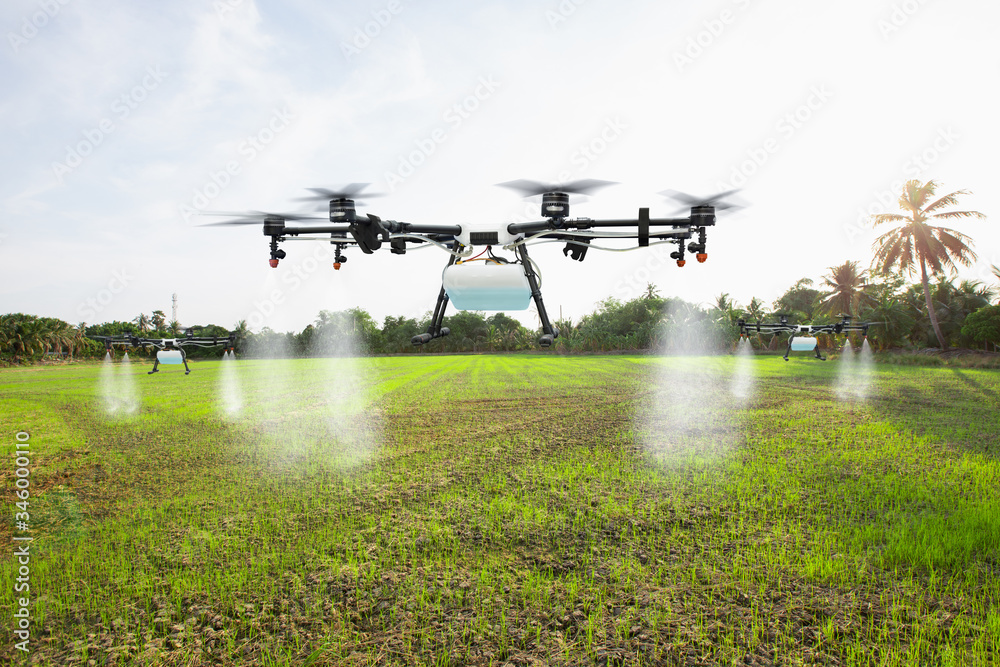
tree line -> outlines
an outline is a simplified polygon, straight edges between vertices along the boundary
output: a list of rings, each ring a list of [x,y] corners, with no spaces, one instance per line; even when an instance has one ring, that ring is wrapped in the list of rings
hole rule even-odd
[[[710,306],[694,304],[675,297],[662,297],[652,284],[641,297],[626,301],[609,298],[600,303],[595,311],[575,322],[567,319],[555,322],[561,333],[552,349],[561,353],[665,350],[707,352],[731,351],[739,337],[738,320],[767,321],[777,313],[787,314],[791,323],[835,323],[845,313],[873,323],[868,339],[878,350],[938,347],[937,331],[926,311],[922,284],[907,284],[897,275],[871,280],[852,261],[833,268],[818,286],[806,277],[798,281],[770,305],[755,297],[745,305],[735,303],[728,294],[719,294]],[[431,315],[418,319],[387,315],[380,325],[362,308],[334,312],[321,311],[315,321],[298,332],[250,331],[243,320],[234,327],[238,354],[256,358],[395,354],[429,352],[514,352],[536,349],[540,331],[530,329],[505,313],[456,312],[443,321],[452,333],[419,349],[410,344],[411,337],[426,330]],[[47,358],[99,358],[105,354],[104,344],[86,337],[129,334],[155,338],[183,336],[182,330],[142,328],[140,320],[72,325],[58,319],[16,313],[0,315],[0,356],[6,363],[25,363]],[[1000,348],[1000,304],[992,305],[1000,290],[974,281],[942,278],[929,285],[939,330],[950,347]],[[783,349],[784,336],[751,335],[751,341],[758,349]],[[226,337],[228,328],[212,324],[199,328],[199,335]],[[220,349],[186,348],[192,358],[219,356]],[[840,344],[828,337],[820,339],[822,348]],[[152,350],[128,350],[131,356],[147,356]]]

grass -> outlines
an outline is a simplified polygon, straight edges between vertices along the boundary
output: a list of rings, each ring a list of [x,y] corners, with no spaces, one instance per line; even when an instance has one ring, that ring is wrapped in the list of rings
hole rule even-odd
[[[540,355],[239,362],[246,407],[238,419],[220,414],[219,362],[197,362],[190,377],[171,368],[151,378],[134,365],[142,408],[133,416],[107,417],[100,407],[97,365],[0,371],[0,419],[13,451],[13,433],[31,432],[32,653],[24,657],[3,641],[6,659],[44,664],[596,665],[995,665],[1000,649],[1000,413],[1000,373],[988,370],[877,365],[870,401],[837,402],[835,363],[755,358],[756,394],[745,405],[729,399],[726,382],[734,359],[661,359],[650,357],[559,357]],[[0,473],[9,510],[0,524],[0,569],[6,582],[17,576],[13,550],[13,458]]]

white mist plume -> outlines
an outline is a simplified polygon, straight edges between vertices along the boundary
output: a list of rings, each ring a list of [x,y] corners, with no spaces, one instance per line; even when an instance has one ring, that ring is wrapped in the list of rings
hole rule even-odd
[[[286,424],[298,414],[301,408],[301,382],[297,388],[292,379],[294,372],[291,347],[288,334],[265,330],[253,337],[241,363],[239,378],[247,389],[245,402],[241,414],[263,431],[276,434],[285,434]]]
[[[734,414],[736,407],[731,388],[732,379],[727,372],[727,361],[718,355],[724,345],[717,325],[683,302],[669,302],[662,329],[661,354],[652,379],[652,393],[643,428],[643,443],[648,452],[665,465],[696,456],[717,457],[733,448],[736,432]]]
[[[842,401],[847,400],[853,396],[854,368],[855,358],[853,348],[850,340],[848,337],[841,351],[838,371],[837,382],[835,392],[838,399]]]
[[[865,401],[868,399],[871,387],[873,371],[873,353],[866,337],[863,341],[857,360],[854,394],[858,400]]]
[[[102,404],[105,414],[110,415],[116,414],[119,408],[119,404],[117,395],[115,377],[116,370],[110,351],[104,357],[99,374],[99,387],[101,396]]]
[[[756,381],[753,363],[753,347],[748,337],[741,336],[736,350],[731,388],[731,392],[736,399],[739,407],[745,406],[752,396],[755,389]]]
[[[130,360],[127,353],[123,357],[120,363],[115,363],[110,352],[104,358],[99,375],[99,385],[104,413],[110,416],[122,416],[133,415],[138,411],[140,403],[138,389],[132,372]]]
[[[224,355],[219,370],[218,389],[222,402],[220,407],[224,415],[230,418],[236,418],[243,409],[243,400],[239,374],[236,364],[234,355],[227,351]]]
[[[355,315],[349,311],[337,312],[321,311],[311,342],[311,355],[318,358],[315,363],[321,377],[320,397],[324,405],[325,423],[337,445],[335,454],[341,467],[351,467],[368,461],[377,449],[381,439],[381,418],[371,403],[372,382],[366,371],[368,365],[360,356],[360,346]]]
[[[869,395],[872,378],[873,366],[872,350],[866,337],[858,352],[854,352],[850,340],[846,341],[842,353],[836,389],[837,398],[842,401],[853,400],[866,401]]]

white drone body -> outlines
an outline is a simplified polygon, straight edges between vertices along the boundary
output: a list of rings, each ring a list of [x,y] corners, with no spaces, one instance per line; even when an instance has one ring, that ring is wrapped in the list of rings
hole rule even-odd
[[[479,222],[477,223],[464,223],[460,225],[461,230],[455,238],[464,246],[469,247],[490,245],[497,246],[508,246],[525,238],[523,233],[512,234],[508,230],[506,225],[497,226],[488,222]]]

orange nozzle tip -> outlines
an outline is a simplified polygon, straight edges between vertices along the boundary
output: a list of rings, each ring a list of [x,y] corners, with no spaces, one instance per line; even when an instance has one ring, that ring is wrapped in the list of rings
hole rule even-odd
[[[341,263],[339,262],[334,262],[333,265],[334,270],[340,270],[341,266]]]
[[[707,253],[698,253],[696,256],[698,262],[700,263],[704,263],[707,259]]]
[[[278,259],[269,259],[269,264],[271,268],[277,268],[279,261]]]
[[[686,260],[677,260],[677,263],[678,267],[682,267],[685,266],[686,262]]]

